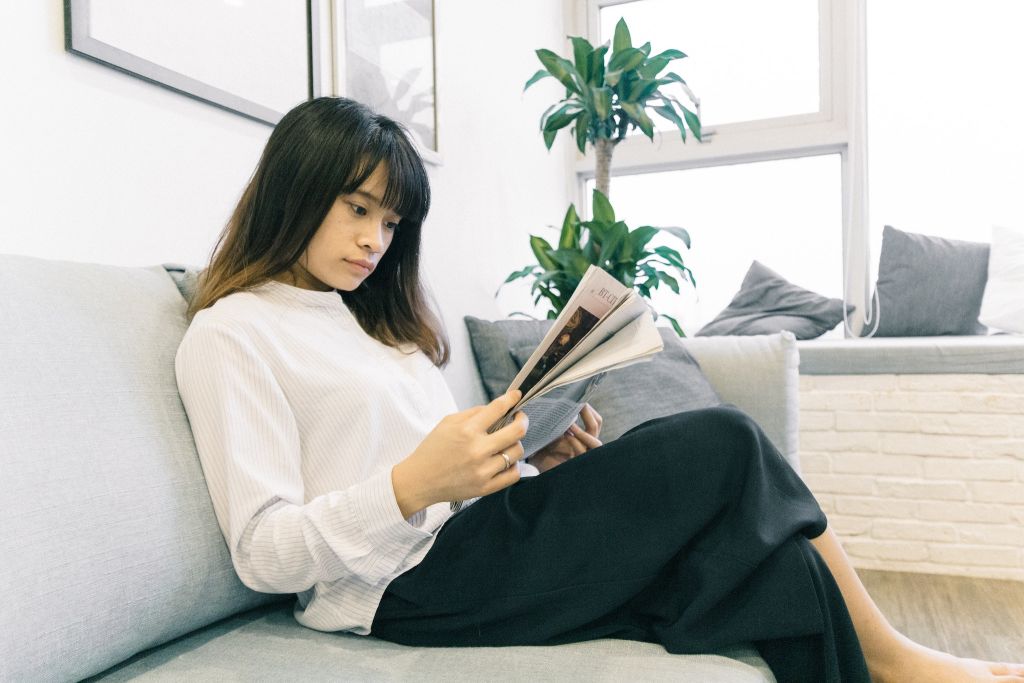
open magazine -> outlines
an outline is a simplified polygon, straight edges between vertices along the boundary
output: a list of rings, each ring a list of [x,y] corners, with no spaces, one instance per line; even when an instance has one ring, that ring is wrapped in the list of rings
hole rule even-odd
[[[488,429],[488,434],[510,423],[516,412],[522,410],[529,418],[529,431],[521,441],[527,458],[565,432],[574,421],[593,390],[608,371],[648,360],[663,349],[663,341],[654,323],[650,308],[635,292],[598,267],[591,265],[577,288],[549,331],[509,386],[508,390],[518,389],[523,392],[520,401]]]
[[[607,371],[648,360],[663,349],[663,341],[654,323],[650,308],[635,292],[598,267],[591,265],[549,331],[513,380],[508,390],[519,389],[522,393],[521,400],[487,430],[492,433],[510,423],[518,411],[524,411],[529,419],[528,432],[521,441],[526,459],[567,431]],[[452,510],[461,509],[463,502],[452,502]]]

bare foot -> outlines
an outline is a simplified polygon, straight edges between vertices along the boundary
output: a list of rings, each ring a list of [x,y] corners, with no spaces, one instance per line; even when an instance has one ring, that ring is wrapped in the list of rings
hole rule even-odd
[[[920,645],[901,635],[898,655],[886,663],[868,661],[872,679],[880,683],[972,683],[985,681],[990,682],[1024,683],[1024,664],[989,662],[976,659],[958,657]]]

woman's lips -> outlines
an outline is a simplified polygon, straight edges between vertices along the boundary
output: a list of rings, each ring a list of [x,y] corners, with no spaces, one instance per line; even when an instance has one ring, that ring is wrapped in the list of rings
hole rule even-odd
[[[371,269],[358,263],[346,260],[345,262],[353,268],[359,272],[364,275],[370,275]]]

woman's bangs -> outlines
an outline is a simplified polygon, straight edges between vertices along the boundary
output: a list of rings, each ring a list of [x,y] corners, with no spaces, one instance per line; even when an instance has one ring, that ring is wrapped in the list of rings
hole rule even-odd
[[[416,224],[422,223],[428,211],[430,202],[429,185],[426,172],[418,155],[409,143],[404,144],[394,139],[384,160],[387,165],[388,175],[387,185],[383,199],[384,206],[391,208],[405,221]]]

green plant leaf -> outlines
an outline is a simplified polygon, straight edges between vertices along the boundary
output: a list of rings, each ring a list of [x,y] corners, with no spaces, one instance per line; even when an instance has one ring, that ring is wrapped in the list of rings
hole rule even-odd
[[[543,131],[543,136],[544,142],[548,150],[550,150],[552,146],[554,140],[557,134],[557,131]]]
[[[642,107],[635,103],[625,102],[619,102],[622,109],[638,127],[642,130],[645,135],[653,140],[653,134],[654,130],[653,123]]]
[[[589,83],[599,88],[604,83],[605,73],[605,56],[608,51],[609,47],[607,42],[596,48],[588,57],[587,78]]]
[[[608,71],[614,71],[618,70],[625,71],[631,71],[644,62],[646,55],[638,49],[634,48],[628,48],[620,52],[614,53],[608,64]]]
[[[605,83],[609,86],[614,87],[618,85],[622,77],[623,72],[621,70],[617,70],[613,71],[610,70],[605,73],[604,78]]]
[[[651,43],[647,42],[640,46],[638,49],[646,55],[644,56],[649,56],[651,51]]]
[[[685,266],[679,253],[667,246],[657,246],[653,251],[663,258],[671,265],[681,269],[685,269]]]
[[[563,84],[567,89],[573,93],[579,94],[579,90],[577,82],[574,78],[575,69],[571,63],[548,49],[539,49],[535,51],[539,59],[548,72]]]
[[[671,324],[678,336],[685,338],[686,336],[678,322],[674,317],[661,313],[659,313],[659,317],[662,317],[668,320]]]
[[[595,112],[598,119],[608,119],[611,115],[612,89],[605,87],[592,89],[593,100]]]
[[[683,241],[689,250],[691,243],[689,232],[680,227],[658,227],[657,229],[669,233]]]
[[[575,102],[570,102],[549,115],[544,124],[543,131],[556,131],[568,125],[579,115],[581,108],[579,104]]]
[[[580,229],[579,218],[574,205],[571,203],[564,217],[560,235],[559,244],[559,249],[579,249],[579,243]]]
[[[613,224],[609,232],[608,238],[603,244],[598,257],[598,261],[597,265],[602,265],[608,262],[616,262],[617,256],[621,249],[625,244],[629,233],[628,228],[623,222],[620,221]]]
[[[683,114],[688,125],[693,132],[695,137],[699,140],[701,140],[701,122],[695,113],[684,107],[683,108]]]
[[[688,56],[686,54],[678,50],[674,49],[668,49],[663,51],[651,59],[662,58],[669,60],[673,60],[686,58]]]
[[[677,280],[666,273],[659,270],[657,273],[657,278],[666,283],[675,294],[679,294],[680,290],[679,285]]]
[[[580,37],[570,36],[574,52],[574,60],[576,69],[583,75],[587,75],[588,57],[594,50],[593,45],[584,38]]]
[[[612,46],[613,54],[632,47],[630,32],[624,18],[620,18],[615,27]]]
[[[686,142],[686,127],[683,121],[670,103],[663,99],[666,103],[665,106],[657,106],[653,107],[653,110],[664,118],[675,124],[679,130],[683,141]]]
[[[553,250],[548,242],[541,237],[530,235],[530,246],[540,266],[546,270],[557,270],[557,264],[550,255]]]
[[[658,233],[657,229],[650,226],[642,226],[630,232],[629,237],[629,248],[628,253],[630,258],[637,258],[640,253],[653,236]]]
[[[599,190],[595,188],[592,194],[592,210],[595,221],[612,224],[616,222],[614,210],[608,198]]]
[[[637,79],[637,80],[630,82],[624,99],[628,102],[644,103],[658,87],[658,82],[654,80]]]
[[[526,83],[523,89],[524,92],[535,83],[542,79],[546,77],[551,77],[551,74],[545,69],[541,69],[536,72]]]
[[[640,77],[646,79],[653,79],[663,69],[668,65],[669,60],[659,57],[654,57],[649,59],[636,70]]]
[[[585,147],[587,142],[591,116],[589,112],[583,110],[576,119],[575,132],[577,146],[581,154],[587,153]]]
[[[681,87],[694,106],[698,106],[699,100],[689,87],[684,79],[674,72],[668,72],[662,79],[666,84],[672,82],[678,83]],[[681,108],[683,108],[681,104],[677,102]]]

